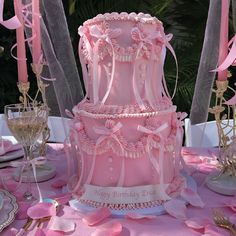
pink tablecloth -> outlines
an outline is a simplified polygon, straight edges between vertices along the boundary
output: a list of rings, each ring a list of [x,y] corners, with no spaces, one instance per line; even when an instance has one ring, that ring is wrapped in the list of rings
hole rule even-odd
[[[227,216],[233,216],[234,212],[229,208],[225,207],[225,202],[234,198],[217,194],[209,190],[204,184],[205,178],[210,171],[215,168],[213,166],[209,161],[209,157],[211,160],[211,152],[206,149],[183,149],[184,158],[187,164],[187,168],[189,172],[196,181],[198,188],[198,192],[205,204],[203,209],[190,206],[187,207],[187,215],[188,219],[208,219],[211,221],[205,229],[195,230],[187,227],[184,220],[177,219],[167,214],[163,215],[151,220],[149,219],[133,220],[118,218],[109,218],[92,227],[87,226],[87,224],[82,221],[84,215],[71,208],[67,205],[62,208],[58,214],[58,215],[64,219],[69,219],[74,222],[76,226],[74,231],[66,234],[67,235],[85,236],[94,235],[100,235],[93,232],[100,228],[107,222],[119,222],[122,226],[122,231],[120,235],[125,236],[182,236],[219,235],[230,235],[227,231],[215,227],[212,221],[212,209],[221,207]],[[65,177],[66,169],[66,161],[64,152],[61,145],[55,144],[50,146],[48,156],[50,160],[57,168],[57,173],[56,177],[49,181],[39,184],[44,198],[51,195],[59,194],[62,189],[56,189],[51,187],[51,184],[57,180]],[[18,229],[24,225],[25,220],[16,219],[12,224],[3,231],[0,235],[8,236],[12,227]],[[12,173],[13,169],[10,168],[6,169],[1,169],[0,174],[6,176]],[[35,235],[34,231],[33,230],[24,235]],[[23,183],[21,189],[27,186]],[[47,223],[45,223],[43,227],[47,228]],[[36,189],[33,193],[37,193]],[[22,203],[19,198],[20,205]],[[106,236],[110,235],[99,234]]]

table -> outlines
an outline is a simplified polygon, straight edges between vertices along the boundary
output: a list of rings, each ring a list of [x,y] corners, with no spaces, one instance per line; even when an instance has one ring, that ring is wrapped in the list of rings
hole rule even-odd
[[[74,235],[87,236],[91,235],[95,236],[108,234],[101,234],[101,232],[96,230],[101,229],[106,222],[119,222],[122,226],[122,231],[120,235],[125,236],[169,236],[173,235],[178,236],[198,236],[203,235],[205,230],[205,235],[229,235],[229,233],[223,229],[220,229],[215,226],[212,221],[212,208],[221,207],[225,214],[232,217],[234,220],[234,213],[230,208],[225,206],[225,202],[226,202],[235,198],[217,194],[211,191],[205,186],[204,182],[206,175],[216,167],[209,161],[211,153],[209,149],[193,148],[183,148],[183,157],[187,164],[187,170],[196,181],[198,188],[198,192],[205,204],[204,208],[198,208],[188,205],[186,214],[188,219],[200,218],[209,220],[210,222],[205,229],[198,230],[192,229],[186,226],[184,220],[177,219],[167,214],[159,216],[155,219],[145,219],[135,220],[120,218],[108,218],[97,225],[92,227],[87,226],[82,220],[84,214],[72,209],[67,205],[63,206],[58,215],[59,216],[64,219],[69,219],[70,221],[75,223],[75,231],[65,234],[68,235]],[[66,177],[65,163],[66,163],[65,153],[61,144],[51,144],[49,150],[48,155],[49,161],[55,165],[57,169],[57,174],[55,178],[43,183],[39,184],[44,197],[61,193],[61,189],[56,189],[51,187],[51,184],[58,180]],[[4,230],[1,235],[6,236],[11,235],[10,229],[13,227],[18,229],[24,225],[25,220],[16,219],[13,223]],[[0,175],[10,175],[13,170],[14,169],[9,168],[0,170]],[[31,231],[24,235],[35,235],[35,231]],[[22,199],[18,196],[20,208],[22,207]],[[48,224],[45,222],[44,227],[46,228]],[[26,185],[22,184],[22,188]],[[60,236],[64,234],[56,234]]]

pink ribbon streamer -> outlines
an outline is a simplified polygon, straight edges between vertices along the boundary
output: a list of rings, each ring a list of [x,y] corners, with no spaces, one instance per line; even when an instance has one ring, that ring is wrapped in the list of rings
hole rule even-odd
[[[110,129],[109,129],[105,127],[93,127],[95,133],[102,135],[97,139],[94,152],[92,165],[90,171],[90,172],[86,181],[87,184],[91,182],[94,171],[96,159],[97,151],[97,147],[104,141],[109,138],[114,139],[120,146],[122,151],[123,151],[123,147],[115,133],[121,129],[122,125],[119,121],[115,126]],[[122,185],[124,180],[124,164],[122,164],[122,166],[120,178],[118,182],[119,185]]]
[[[22,174],[25,168],[26,167],[31,165],[33,170],[34,177],[36,184],[39,196],[39,202],[42,202],[42,195],[38,184],[36,172],[36,166],[38,165],[42,165],[46,163],[46,157],[40,156],[38,157],[31,159],[33,160],[19,161],[15,161],[11,162],[12,167],[21,167],[21,171],[19,184],[21,184],[22,178]]]
[[[168,123],[165,123],[163,124],[155,130],[151,130],[146,128],[147,127],[141,126],[139,125],[137,128],[138,131],[148,134],[147,145],[147,150],[149,157],[150,160],[154,168],[160,177],[160,187],[161,185],[160,192],[160,197],[161,195],[163,199],[170,199],[170,198],[166,193],[164,187],[164,180],[163,171],[160,171],[160,169],[163,170],[164,151],[164,147],[163,138],[161,134],[160,133],[167,128],[168,128]],[[159,163],[157,163],[157,161],[152,152],[151,148],[151,144],[153,141],[155,135],[157,135],[160,137],[159,148]]]
[[[176,92],[176,90],[178,79],[178,65],[176,56],[174,51],[172,47],[169,42],[172,38],[172,34],[164,35],[163,35],[158,31],[152,33],[146,36],[142,35],[142,34],[139,29],[139,28],[136,27],[131,30],[131,35],[134,40],[139,42],[139,47],[136,53],[133,76],[132,81],[134,94],[137,102],[141,110],[144,110],[145,108],[138,90],[137,86],[135,82],[135,77],[136,65],[137,59],[143,47],[149,45],[152,49],[152,55],[153,53],[153,45],[152,40],[157,40],[168,48],[173,56],[175,60],[177,70],[176,73],[176,82],[174,90],[172,97],[172,100]],[[149,75],[147,79],[145,81],[145,95],[151,107],[154,108],[155,100],[155,98],[154,93],[152,88],[151,79],[152,77]],[[164,90],[168,91],[167,88],[164,77],[163,67],[162,70],[157,72],[160,77],[160,72],[163,82]],[[164,61],[162,61],[162,68],[164,65]],[[163,58],[165,58],[165,52],[163,56]]]
[[[22,25],[17,17],[18,16],[13,16],[13,17],[9,19],[4,21],[3,18],[4,1],[5,0],[0,0],[0,24],[9,29],[16,29],[22,26]]]
[[[121,29],[110,30],[106,30],[106,32],[105,33],[101,32],[97,26],[93,25],[90,29],[90,33],[93,37],[97,38],[97,42],[95,44],[93,58],[93,87],[94,103],[96,104],[99,100],[99,91],[100,83],[99,79],[101,79],[97,76],[98,72],[98,59],[99,61],[98,49],[99,45],[102,40],[106,42],[111,46],[112,52],[112,70],[111,75],[106,92],[103,98],[102,99],[101,103],[104,104],[110,93],[110,91],[112,87],[113,82],[115,73],[115,57],[114,48],[111,39],[116,37],[121,33]]]
[[[137,59],[140,53],[144,46],[149,45],[152,49],[152,53],[153,51],[153,45],[152,40],[159,38],[161,36],[159,32],[156,31],[145,36],[140,32],[139,28],[135,27],[131,30],[131,35],[134,40],[139,42],[139,46],[137,52],[136,52],[134,68],[132,81],[135,98],[141,110],[144,110],[145,108],[138,90],[136,81],[135,80],[136,75],[135,75],[137,64]],[[149,75],[145,81],[145,94],[150,105],[154,108],[155,98],[154,100],[154,95],[151,84],[151,78],[152,78],[149,73]],[[149,68],[151,67],[150,65]]]

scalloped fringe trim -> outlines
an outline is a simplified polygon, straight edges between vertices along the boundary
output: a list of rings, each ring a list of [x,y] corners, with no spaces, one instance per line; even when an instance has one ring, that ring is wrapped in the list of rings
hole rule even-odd
[[[149,208],[157,206],[163,205],[164,202],[167,202],[162,200],[157,200],[148,202],[138,203],[118,204],[107,203],[95,202],[95,201],[79,199],[79,201],[83,204],[87,205],[91,207],[98,208],[102,207],[106,207],[112,210],[131,210],[142,209]]]

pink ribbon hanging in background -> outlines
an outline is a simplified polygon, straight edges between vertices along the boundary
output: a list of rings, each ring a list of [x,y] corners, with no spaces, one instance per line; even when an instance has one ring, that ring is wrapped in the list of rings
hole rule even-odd
[[[5,0],[0,0],[0,24],[9,29],[16,29],[22,26],[22,25],[17,17],[18,16],[15,16],[9,19],[4,21],[3,18],[4,1]]]
[[[166,194],[164,184],[164,180],[163,171],[159,171],[165,169],[163,168],[164,162],[163,164],[164,158],[164,144],[162,135],[160,133],[167,128],[168,128],[168,123],[165,123],[161,125],[161,126],[154,130],[152,130],[140,125],[137,128],[137,130],[144,133],[148,135],[147,142],[147,146],[146,146],[150,161],[160,178],[160,195],[164,201],[170,199],[170,197]],[[159,164],[157,161],[152,152],[152,150],[151,146],[155,135],[157,135],[160,137],[159,148]]]

